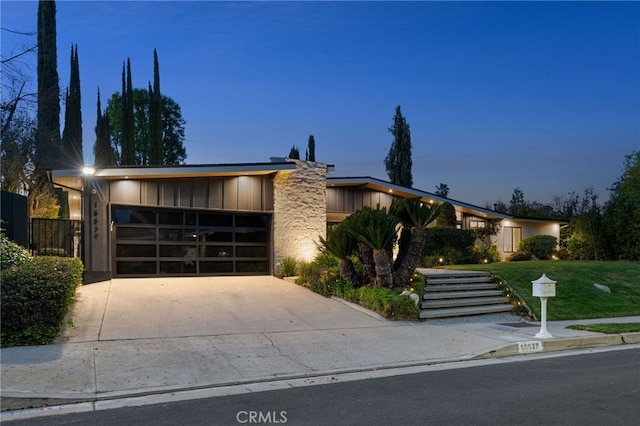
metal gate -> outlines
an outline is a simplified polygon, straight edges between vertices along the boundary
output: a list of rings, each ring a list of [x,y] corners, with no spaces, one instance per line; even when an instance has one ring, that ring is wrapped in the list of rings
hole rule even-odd
[[[33,218],[30,224],[30,247],[33,255],[42,255],[82,258],[82,220],[52,219],[39,219]]]

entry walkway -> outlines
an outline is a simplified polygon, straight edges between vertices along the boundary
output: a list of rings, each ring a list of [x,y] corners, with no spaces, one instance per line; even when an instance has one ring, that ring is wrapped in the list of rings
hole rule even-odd
[[[520,342],[533,340],[539,326],[524,326],[518,317],[504,315],[455,321],[417,322],[390,321],[370,312],[338,300],[323,297],[295,284],[269,276],[255,277],[119,279],[81,287],[70,315],[75,327],[66,329],[55,345],[1,349],[1,376],[3,409],[25,408],[35,404],[91,401],[93,409],[104,408],[121,398],[217,387],[223,394],[226,387],[289,378],[310,378],[325,375],[467,360],[511,350]],[[619,344],[594,333],[566,329],[567,322],[551,322],[547,327],[553,335],[556,347],[578,347],[585,342],[591,346]],[[608,321],[639,322],[640,317],[612,319]],[[591,320],[572,323],[600,322],[604,320]],[[12,413],[3,413],[3,418],[12,418]]]

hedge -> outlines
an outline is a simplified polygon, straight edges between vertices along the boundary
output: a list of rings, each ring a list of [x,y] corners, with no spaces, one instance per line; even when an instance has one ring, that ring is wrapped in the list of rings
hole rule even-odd
[[[10,268],[10,267],[29,260],[31,256],[27,250],[9,239],[5,234],[0,234],[0,271]]]
[[[72,301],[77,287],[82,281],[83,263],[78,259],[42,256],[31,258],[2,271],[0,295],[2,328],[0,346],[5,347],[11,346],[47,344],[53,342],[57,337],[64,318]]]

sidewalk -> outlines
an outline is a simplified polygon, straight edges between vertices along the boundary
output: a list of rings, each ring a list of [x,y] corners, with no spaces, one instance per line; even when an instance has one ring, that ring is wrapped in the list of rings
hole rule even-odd
[[[139,396],[301,378],[512,355],[521,353],[640,343],[640,333],[609,335],[566,329],[569,324],[612,322],[640,322],[640,317],[550,322],[546,325],[553,338],[543,340],[541,345],[521,344],[541,341],[533,336],[541,329],[539,323],[526,323],[516,316],[500,314],[490,316],[414,323],[390,321],[343,301],[324,298],[296,285],[271,277],[231,277],[210,279],[176,279],[114,280],[82,287],[71,313],[76,329],[67,329],[57,345],[6,348],[1,350],[2,410],[16,410],[46,405],[109,401]],[[12,413],[2,413],[8,421]]]

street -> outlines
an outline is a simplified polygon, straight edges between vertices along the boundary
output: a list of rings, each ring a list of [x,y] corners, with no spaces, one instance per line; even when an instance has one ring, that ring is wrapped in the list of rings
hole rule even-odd
[[[11,425],[64,425],[69,424],[116,425],[220,425],[261,424],[314,425],[403,425],[407,424],[448,425],[640,425],[640,349],[619,350],[494,364],[364,380],[162,404],[117,409],[7,422]]]

